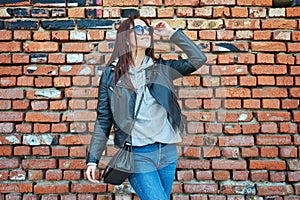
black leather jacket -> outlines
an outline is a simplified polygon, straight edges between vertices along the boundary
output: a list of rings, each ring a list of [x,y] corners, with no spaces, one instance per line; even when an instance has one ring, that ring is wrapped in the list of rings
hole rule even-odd
[[[91,142],[89,151],[86,162],[89,163],[98,163],[106,146],[112,125],[114,128],[114,144],[119,147],[122,146],[128,137],[129,129],[134,117],[134,110],[136,102],[136,93],[125,84],[121,77],[114,87],[114,65],[112,64],[106,68],[101,77],[100,81],[98,97],[97,116],[94,133]],[[183,128],[183,120],[180,108],[178,104],[176,95],[174,93],[174,89],[173,80],[180,77],[188,75],[200,68],[206,61],[206,57],[201,51],[181,30],[177,30],[171,37],[170,40],[182,49],[189,59],[169,60],[164,60],[160,58],[155,61],[154,65],[145,69],[146,81],[146,85],[151,94],[166,110],[168,114],[168,120],[173,127],[177,126],[182,132]]]

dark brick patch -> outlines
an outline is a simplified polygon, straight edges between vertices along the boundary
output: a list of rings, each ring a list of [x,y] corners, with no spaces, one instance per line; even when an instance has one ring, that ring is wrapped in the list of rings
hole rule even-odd
[[[38,21],[26,20],[16,20],[12,21],[5,21],[5,25],[6,29],[16,30],[20,29],[24,29],[37,30],[39,28],[39,24]]]
[[[42,27],[47,30],[51,30],[64,29],[74,29],[75,25],[75,24],[74,20],[55,20],[53,21],[42,21],[41,24]]]
[[[98,19],[99,20],[93,19],[85,19],[81,20],[78,20],[77,23],[78,28],[81,29],[92,28],[90,29],[99,28],[112,28],[112,24],[113,24],[112,20],[108,20]]]
[[[135,14],[135,15],[139,15],[139,11],[136,9],[121,9],[121,17],[126,18],[127,18]]]
[[[32,9],[31,14],[32,17],[44,17],[49,18],[50,14],[49,16],[49,11],[45,9]]]

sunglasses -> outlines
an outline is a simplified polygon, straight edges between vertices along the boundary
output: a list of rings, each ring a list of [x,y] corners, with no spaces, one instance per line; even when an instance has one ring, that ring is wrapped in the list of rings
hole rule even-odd
[[[153,28],[149,26],[145,26],[137,25],[132,28],[130,29],[133,30],[134,30],[137,35],[143,35],[145,30],[146,31],[149,33],[152,33],[153,29]]]

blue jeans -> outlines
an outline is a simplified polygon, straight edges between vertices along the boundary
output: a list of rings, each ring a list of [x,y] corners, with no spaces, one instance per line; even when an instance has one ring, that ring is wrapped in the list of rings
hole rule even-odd
[[[134,156],[135,160],[135,172],[129,177],[129,181],[135,191],[141,200],[168,200],[170,197],[176,169],[176,165],[178,157],[177,153],[176,144],[167,144],[155,143],[139,147],[133,147]]]

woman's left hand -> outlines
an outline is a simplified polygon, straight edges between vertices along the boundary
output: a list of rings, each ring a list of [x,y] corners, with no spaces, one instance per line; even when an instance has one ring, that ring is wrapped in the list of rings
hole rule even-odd
[[[175,31],[167,22],[163,21],[158,21],[160,22],[155,23],[153,26],[154,33],[159,36],[166,36],[168,37],[174,33]]]

